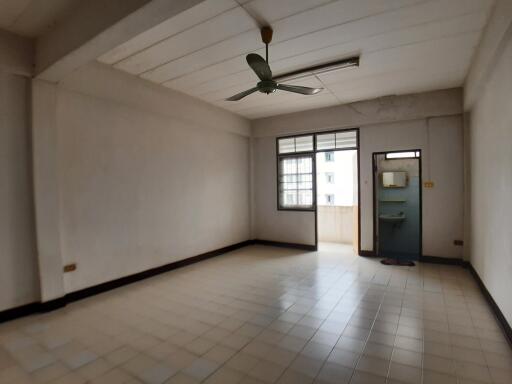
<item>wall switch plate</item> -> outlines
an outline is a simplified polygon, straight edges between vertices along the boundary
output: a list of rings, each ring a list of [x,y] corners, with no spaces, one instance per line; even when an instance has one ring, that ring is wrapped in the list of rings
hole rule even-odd
[[[463,246],[464,242],[463,244],[463,240],[454,240],[454,245],[461,246]]]
[[[76,263],[71,263],[73,264],[68,264],[63,267],[63,271],[66,272],[71,272],[76,270],[77,268],[77,267]]]
[[[427,188],[433,188],[434,186],[434,182],[432,181],[425,181],[424,183],[424,187]]]

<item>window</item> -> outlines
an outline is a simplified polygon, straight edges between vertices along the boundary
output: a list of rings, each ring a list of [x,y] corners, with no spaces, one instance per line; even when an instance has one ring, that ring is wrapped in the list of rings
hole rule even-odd
[[[287,156],[279,158],[279,207],[285,209],[300,209],[309,210],[313,209],[313,159],[312,155],[296,156]]]
[[[327,205],[334,205],[334,194],[326,194],[325,196],[325,200]]]
[[[333,162],[334,160],[334,152],[325,152],[325,161],[328,162]]]
[[[313,151],[313,135],[308,135],[304,136],[299,136],[288,138],[284,138],[278,139],[278,154],[285,154],[303,152],[309,152]]]
[[[357,149],[357,132],[353,130],[349,130],[347,131],[343,131],[330,133],[320,134],[316,135],[316,150],[319,151],[337,149]]]
[[[315,180],[317,176],[322,176],[322,182],[324,182],[323,173],[329,173],[325,176],[328,184],[335,184],[334,173],[322,171],[319,175],[316,174],[316,167],[315,160],[318,152],[324,152],[325,162],[335,162],[335,151],[358,150],[358,129],[349,129],[345,130],[314,134],[302,134],[294,136],[276,138],[277,164],[277,177],[278,197],[277,205],[279,210],[303,210],[308,211],[315,210],[317,201]],[[329,195],[327,204],[334,204],[335,195]],[[330,163],[325,171],[332,171]],[[320,193],[323,201],[324,193]]]

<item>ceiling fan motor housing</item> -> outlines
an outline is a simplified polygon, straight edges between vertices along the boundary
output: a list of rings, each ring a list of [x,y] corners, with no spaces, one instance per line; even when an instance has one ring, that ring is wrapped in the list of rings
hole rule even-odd
[[[277,83],[271,80],[264,80],[257,83],[258,90],[262,93],[270,94],[271,93],[275,92],[277,88]]]

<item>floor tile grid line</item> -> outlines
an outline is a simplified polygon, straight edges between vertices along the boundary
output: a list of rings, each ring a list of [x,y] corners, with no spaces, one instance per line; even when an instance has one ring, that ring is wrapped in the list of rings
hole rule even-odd
[[[485,368],[489,376],[493,382],[494,382],[491,371],[487,362],[484,357]],[[485,351],[484,350],[482,342],[481,337],[476,337],[479,346],[481,351]],[[457,384],[462,384],[460,375],[456,371]],[[468,297],[466,296],[466,292],[463,292],[464,298],[464,300],[466,304],[466,306],[468,305],[467,300],[468,302]],[[471,323],[473,327],[475,326],[473,318],[470,316]],[[498,321],[496,317],[492,311],[493,316],[495,319],[495,321]],[[491,309],[490,306],[489,309]]]
[[[464,297],[464,303],[466,308],[469,313],[469,318],[471,321],[471,327],[475,328],[474,320],[469,310],[472,298],[473,295],[471,291],[467,292],[464,289],[462,292],[462,297]],[[462,384],[464,379],[458,372],[458,366],[454,366],[455,371],[454,373],[458,384]],[[492,376],[488,365],[487,361],[483,361],[486,372],[493,382]],[[481,338],[480,337],[476,337],[479,346],[480,346],[479,350],[484,351]],[[453,340],[450,340],[450,344],[453,348]],[[460,364],[461,362],[454,360],[455,364]],[[474,348],[467,347],[467,349],[473,350]],[[452,336],[453,332],[450,328],[450,333]]]
[[[451,367],[456,371],[453,373],[457,382],[457,384],[463,384],[462,380],[463,380],[457,370],[457,367],[453,366],[455,367]],[[453,346],[453,343],[451,339],[452,331],[451,331],[449,319],[448,320],[448,330],[450,333],[450,348],[454,347]],[[446,301],[446,293],[444,293],[443,296],[443,300],[445,304],[446,307],[449,308],[450,303]],[[467,307],[467,302],[466,293],[465,291],[462,291],[462,295],[464,298],[464,302]],[[448,319],[448,315],[447,313],[447,317]]]
[[[471,322],[471,327],[475,327],[477,324],[474,323],[474,319],[471,315],[470,306],[473,295],[472,291],[461,290],[461,296],[464,298],[465,310],[468,314],[470,318]],[[457,370],[455,366],[452,369],[456,370],[451,373],[459,384],[463,383],[463,379]],[[449,327],[448,331],[450,335],[450,347],[454,347],[453,341],[451,338],[454,332],[451,327],[451,325],[448,314],[447,316]],[[450,304],[446,300],[446,294],[450,292],[446,292],[443,296],[443,300],[445,307],[449,308]],[[481,341],[480,337],[476,337],[480,346],[480,350],[484,351],[483,350]],[[488,365],[485,361],[486,369],[490,377],[491,377]],[[462,283],[463,287],[467,287],[467,283]],[[423,362],[425,358],[425,350],[423,356]],[[472,350],[475,348],[467,347],[467,348]],[[425,370],[422,370],[423,375]],[[456,363],[456,360],[453,361]],[[424,342],[423,345],[424,348]]]
[[[303,351],[305,347],[306,347],[308,343],[316,334],[321,326],[328,319],[326,318],[330,315],[327,315],[322,322],[318,325],[317,330],[314,334],[309,337],[304,345],[301,350],[297,352],[297,355],[295,359],[290,362],[279,376],[274,382],[278,382],[282,377],[285,373],[287,368],[292,365],[294,360],[299,357],[301,351]],[[311,310],[304,314],[299,318],[295,324],[296,325],[309,314]],[[329,314],[331,314],[338,303],[342,300],[343,296],[335,303],[337,304],[332,307],[334,308],[329,311]],[[347,271],[345,271],[345,273],[340,276],[337,280],[341,280],[343,276]],[[322,296],[326,296],[327,292],[322,295]],[[337,340],[338,341],[341,336],[341,333]],[[287,312],[288,311],[284,311],[283,314]],[[346,327],[348,323],[344,326]],[[321,369],[322,368],[320,368],[319,373]],[[292,304],[290,307],[293,306]],[[325,363],[326,359],[324,362]],[[247,374],[246,377],[248,376]]]
[[[339,340],[342,336],[344,331],[350,322],[350,320],[348,320],[344,327],[343,331],[341,332],[328,355],[326,356],[329,356],[335,348]],[[346,292],[345,293],[339,300],[338,300],[336,304],[333,308],[329,313],[329,315],[325,317],[324,321],[320,324],[326,323],[325,322],[331,313],[332,314],[339,303],[343,300],[343,296],[345,296]],[[320,373],[325,365],[328,359],[326,357],[322,363],[317,373],[313,379],[314,382]],[[283,372],[280,376],[276,381],[277,383],[280,379],[283,375],[284,375],[285,371],[283,371]],[[308,339],[308,342],[313,338],[318,331],[319,330]],[[355,284],[357,282],[354,280],[350,286],[348,288],[349,288]],[[350,318],[351,320],[354,315],[356,314],[354,313],[353,312]],[[301,350],[302,351],[303,351],[307,344],[307,343],[306,343]],[[342,279],[344,274],[343,273],[338,280]],[[373,328],[373,323],[375,322],[376,316],[375,317],[373,321],[372,326]],[[319,325],[318,330],[321,326],[322,325]],[[352,378],[353,373],[353,371],[351,376]],[[303,317],[307,316],[305,314]],[[300,355],[300,352],[297,354]],[[380,310],[380,306],[379,304],[379,308]],[[366,346],[366,341],[365,344]]]
[[[457,384],[464,384],[463,379],[459,373],[456,366],[452,368],[456,371],[452,373],[454,373]],[[465,298],[464,299],[465,306],[467,306],[467,296],[465,291],[463,291],[461,295]],[[446,302],[446,295],[443,295],[443,299],[446,305],[450,304]],[[450,342],[450,347],[453,347],[453,343],[451,339]],[[450,328],[449,327],[450,334],[450,338],[452,337],[451,335],[452,333]],[[478,337],[479,343],[479,345],[481,345],[480,340]],[[487,366],[486,364],[486,369],[488,370]],[[489,378],[490,376],[490,371],[489,373]],[[473,326],[473,322],[472,320],[472,324]],[[457,364],[456,361],[455,364]]]
[[[328,316],[327,314],[322,322],[318,325],[317,330],[314,334],[309,337],[304,345],[300,351],[298,351],[297,355],[300,355],[300,352],[305,348],[308,343],[315,335],[318,331],[318,330],[321,326],[326,320]],[[292,360],[281,374],[274,382],[278,382],[285,373],[287,368],[294,362]],[[311,310],[302,315],[295,323],[295,325],[296,325],[309,314]],[[329,312],[329,314],[331,314],[336,306],[342,300],[343,296],[340,298]],[[344,277],[343,276],[347,271],[346,271],[336,280],[340,280]],[[328,291],[326,291],[322,297],[326,295]],[[286,313],[288,311],[284,311],[282,314]],[[341,333],[340,335],[337,340],[341,337]],[[346,327],[348,323],[344,326]],[[289,306],[293,306],[293,304]]]
[[[424,337],[422,337],[421,342],[422,349],[421,352],[421,365],[420,369],[422,374],[421,381],[422,383],[424,380],[424,371],[423,366],[424,368],[425,350]],[[393,356],[396,352],[396,348],[394,345],[392,353],[390,357],[390,364],[388,368],[387,376],[388,380],[391,372],[391,363],[393,360]],[[403,307],[402,305],[400,314],[402,317],[403,313]],[[424,309],[422,308],[421,313],[422,315],[421,319],[423,322],[423,311]],[[443,305],[445,306],[446,301],[445,303],[444,294],[443,297]],[[424,303],[422,300],[422,306],[423,308]],[[424,329],[424,326],[422,326],[422,329]],[[418,319],[420,319],[419,316]]]
[[[383,296],[379,304],[379,306],[375,316],[374,316],[370,329],[370,331],[364,342],[363,351],[364,353],[364,349],[365,349],[369,339],[371,335],[371,330],[372,330],[377,318],[377,316],[379,312],[382,305]],[[350,377],[348,381],[349,384],[351,381],[357,366],[357,364],[363,354],[362,352],[355,364]],[[325,365],[327,361],[327,359],[325,359],[317,374],[315,378],[316,381],[316,379],[322,370],[322,369]],[[341,333],[337,340],[336,344],[332,348],[330,354],[335,348],[337,343],[341,337],[342,337],[343,333]],[[350,322],[350,320],[349,321],[345,327],[346,328]],[[351,319],[353,318],[355,314],[353,314],[350,319]]]
[[[351,382],[356,370],[360,360],[364,356],[364,352],[368,343],[368,341],[371,335],[371,332],[377,320],[378,315],[381,310],[382,306],[382,302],[384,299],[384,295],[382,299],[380,302],[379,307],[371,325],[370,331],[364,342],[364,345],[361,353],[354,365],[354,369],[353,370],[350,378],[348,382],[350,383]],[[390,357],[387,374],[386,375],[386,381],[389,376],[391,364],[391,355]],[[402,312],[403,308],[403,298],[402,301],[402,305],[401,303],[400,313]],[[395,340],[396,338],[396,332],[395,334]],[[405,288],[407,285],[408,284],[405,284]],[[408,277],[409,273],[408,275],[407,273],[407,279]],[[393,352],[394,350],[394,345],[393,347]],[[404,287],[404,292],[406,289],[406,288],[405,289]]]
[[[294,323],[297,324],[305,317],[306,317],[309,312],[308,312],[304,314]],[[258,334],[253,337],[251,341],[256,339],[257,336],[262,333],[265,329],[264,327]],[[291,307],[295,304],[291,304],[287,309],[280,314],[282,314],[286,313],[290,307]],[[224,364],[220,365],[218,369],[217,370],[226,365],[227,363],[226,361]],[[205,380],[206,380],[216,372],[212,372],[209,376],[204,379]],[[308,340],[307,338],[308,341],[312,339],[316,333],[316,331]],[[327,320],[324,319],[317,329]],[[284,372],[283,370],[283,373],[275,380],[278,381]],[[239,349],[239,350],[239,351],[243,350],[244,346]],[[343,275],[338,278],[338,280],[342,278]],[[307,344],[307,342],[302,349],[303,350]],[[246,322],[243,324],[248,324],[250,322]],[[341,297],[337,302],[341,301]],[[332,313],[333,309],[328,313]],[[242,325],[237,329],[239,329],[244,325]],[[234,298],[238,299],[239,298],[235,296]],[[325,296],[325,295],[327,292],[323,295],[321,296]],[[247,378],[250,375],[246,375]],[[286,367],[287,368],[291,363]],[[246,344],[250,343],[250,341]]]
[[[421,340],[421,365],[420,370],[421,372],[420,383],[423,383],[424,379],[424,372],[423,368],[424,364],[424,335]],[[393,358],[394,353],[395,355],[396,349],[394,344],[393,348],[392,353],[389,360],[388,371],[387,370],[386,380],[388,381],[390,377],[391,373],[391,369]],[[424,279],[422,279],[422,307],[421,312],[422,318],[423,320],[423,297]],[[402,314],[403,310],[403,303],[400,310],[400,315]],[[409,275],[408,273],[407,279],[409,279]],[[395,342],[396,344],[396,340],[395,338]],[[444,301],[444,296],[443,299]],[[422,331],[423,333],[423,328]]]

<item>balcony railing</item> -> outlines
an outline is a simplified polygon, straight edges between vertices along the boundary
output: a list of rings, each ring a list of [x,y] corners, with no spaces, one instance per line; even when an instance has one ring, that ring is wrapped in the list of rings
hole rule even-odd
[[[348,244],[354,244],[354,250],[357,246],[358,209],[358,206],[346,206],[322,205],[318,207],[318,233],[320,242],[332,242]]]

